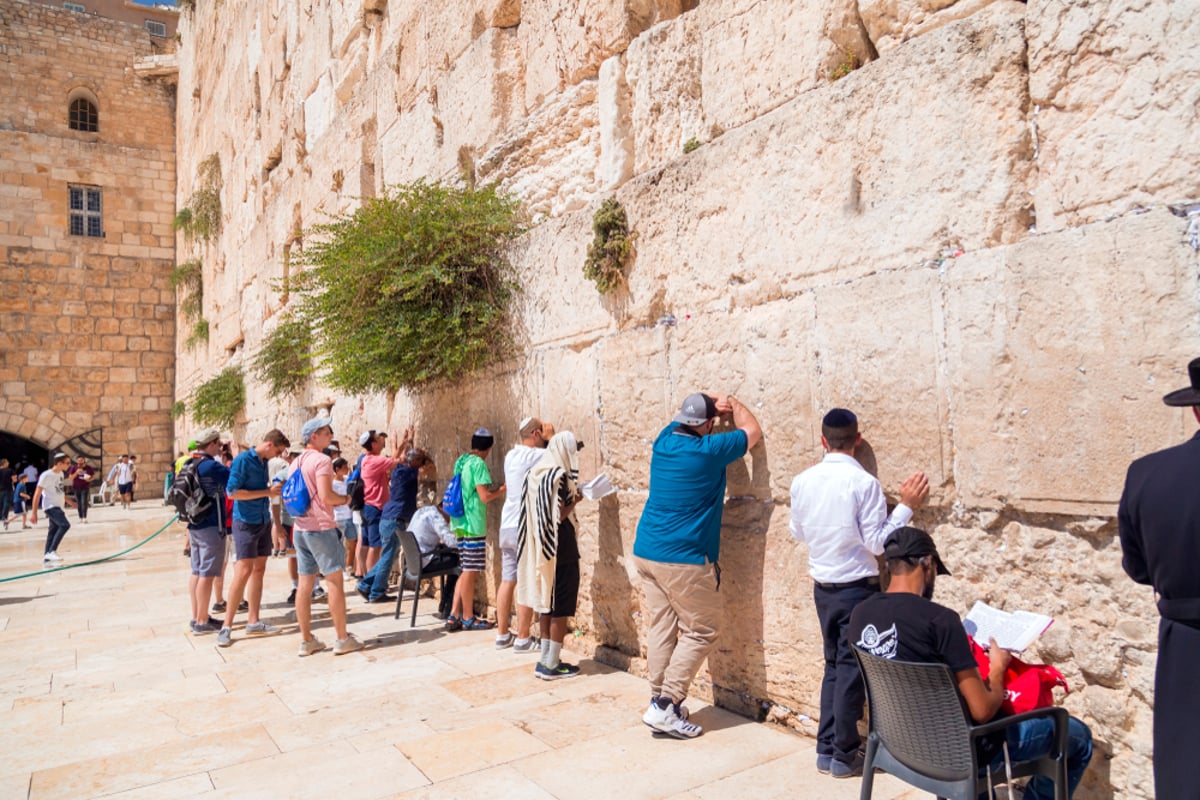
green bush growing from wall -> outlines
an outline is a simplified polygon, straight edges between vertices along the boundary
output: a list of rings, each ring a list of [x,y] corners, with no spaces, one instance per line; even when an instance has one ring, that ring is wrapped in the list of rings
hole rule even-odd
[[[280,322],[264,339],[260,348],[250,364],[251,371],[258,380],[265,384],[272,399],[281,399],[294,394],[303,386],[313,369],[312,362],[313,336],[308,322],[298,317],[290,316]]]
[[[241,368],[232,366],[226,368],[209,380],[196,387],[190,398],[189,406],[192,419],[199,425],[228,429],[232,427],[239,412],[245,407],[245,390],[244,377]]]
[[[305,247],[298,259],[301,269],[287,287],[299,295],[294,307],[297,318],[308,322],[317,342],[315,354],[330,386],[350,393],[414,388],[433,382],[460,378],[511,352],[508,307],[516,287],[505,251],[509,242],[524,231],[518,200],[490,186],[468,187],[422,182],[392,187],[348,215],[304,233]]]
[[[611,292],[625,283],[623,270],[632,252],[637,233],[630,233],[625,209],[614,197],[603,201],[593,217],[594,238],[588,249],[583,270],[585,277],[593,281],[601,293]]]

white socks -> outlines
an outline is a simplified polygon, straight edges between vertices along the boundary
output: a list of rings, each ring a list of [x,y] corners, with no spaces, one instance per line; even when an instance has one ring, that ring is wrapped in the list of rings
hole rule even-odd
[[[559,665],[562,643],[554,642],[548,639],[541,639],[541,653],[540,663],[549,669],[553,669]]]

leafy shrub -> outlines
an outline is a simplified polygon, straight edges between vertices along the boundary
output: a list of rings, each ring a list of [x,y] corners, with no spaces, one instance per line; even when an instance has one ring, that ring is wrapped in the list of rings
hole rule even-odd
[[[623,270],[632,252],[636,233],[630,233],[625,209],[614,197],[604,201],[593,216],[593,226],[594,238],[588,249],[583,271],[585,276],[594,282],[601,293],[607,293],[626,283]]]
[[[288,317],[280,322],[264,339],[260,348],[250,364],[252,374],[267,386],[270,396],[279,399],[292,395],[302,387],[313,369],[312,362],[313,337],[308,322],[298,317]]]
[[[186,205],[177,212],[173,222],[173,228],[182,231],[186,239],[191,240],[199,239],[206,243],[219,234],[222,226],[220,193],[223,183],[219,156],[214,153],[201,162],[197,170],[197,187],[193,192]]]
[[[495,186],[461,187],[422,181],[391,188],[340,219],[305,232],[305,248],[296,259],[302,269],[289,281],[287,289],[297,293],[296,317],[307,322],[317,341],[316,355],[330,385],[347,392],[392,391],[465,376],[511,351],[507,306],[515,288],[505,250],[508,242],[523,232],[517,199],[499,192]]]
[[[213,426],[226,429],[232,427],[238,414],[245,406],[245,389],[243,371],[238,367],[227,367],[214,377],[196,387],[190,399],[191,416],[196,423],[203,426]]]
[[[862,66],[861,62],[856,54],[847,47],[839,48],[842,55],[842,60],[829,72],[829,81],[834,82],[848,75]]]
[[[169,275],[170,285],[178,291],[178,308],[185,323],[192,323],[192,330],[184,343],[190,350],[200,343],[208,341],[208,322],[202,317],[203,293],[202,263],[197,260],[179,263]]]
[[[172,406],[170,410],[170,418],[174,420],[183,417],[186,412],[186,403],[183,401],[176,401]]]

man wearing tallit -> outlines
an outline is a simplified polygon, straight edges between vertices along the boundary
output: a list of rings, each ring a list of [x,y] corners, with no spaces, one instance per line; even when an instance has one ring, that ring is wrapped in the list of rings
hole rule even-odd
[[[540,612],[541,656],[534,675],[545,680],[575,677],[580,667],[560,661],[568,620],[575,612],[580,581],[579,558],[574,508],[581,496],[578,486],[578,451],[582,446],[570,431],[562,431],[551,438],[542,457],[527,473],[522,489],[522,501],[519,521],[517,594],[519,603]]]

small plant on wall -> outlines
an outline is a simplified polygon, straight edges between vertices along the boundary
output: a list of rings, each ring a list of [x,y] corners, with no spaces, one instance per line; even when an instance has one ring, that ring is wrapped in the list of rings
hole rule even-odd
[[[848,75],[862,66],[861,62],[857,55],[853,51],[846,47],[839,47],[840,60],[831,70],[829,74],[829,81],[834,82]]]
[[[190,241],[197,240],[207,243],[219,234],[222,226],[220,193],[223,185],[219,155],[214,153],[201,162],[197,170],[197,185],[185,206],[177,211],[173,224],[174,228],[183,232],[185,238]]]
[[[625,284],[624,269],[632,252],[636,234],[630,232],[625,209],[614,197],[604,201],[594,215],[593,226],[594,238],[588,249],[583,271],[585,276],[594,282],[601,293],[608,293]]]
[[[175,401],[170,410],[170,416],[173,420],[182,418],[186,412],[186,403],[183,401]]]
[[[224,369],[214,377],[196,387],[191,396],[189,406],[192,419],[198,424],[204,426],[212,426],[227,429],[232,427],[239,412],[245,407],[245,392],[244,377],[241,368],[232,366]]]
[[[293,316],[283,320],[265,337],[261,346],[250,365],[252,373],[265,384],[272,399],[281,399],[293,394],[301,388],[313,370],[311,355],[313,347],[313,339],[310,326],[305,320]]]
[[[184,345],[191,350],[199,344],[208,340],[208,322],[202,317],[203,297],[203,286],[202,263],[196,259],[178,264],[169,275],[170,285],[177,290],[178,308],[184,323],[191,325],[191,329]]]
[[[479,187],[420,182],[388,188],[380,197],[366,199],[355,212],[304,232],[305,250],[294,258],[302,269],[287,282],[286,289],[296,294],[295,317],[307,323],[316,340],[315,356],[330,386],[351,393],[415,388],[434,381],[456,380],[511,352],[508,318],[509,301],[516,287],[506,252],[507,244],[524,231],[518,200],[489,185]]]

